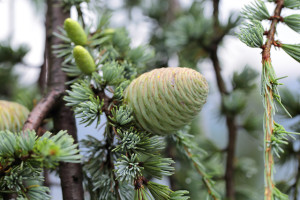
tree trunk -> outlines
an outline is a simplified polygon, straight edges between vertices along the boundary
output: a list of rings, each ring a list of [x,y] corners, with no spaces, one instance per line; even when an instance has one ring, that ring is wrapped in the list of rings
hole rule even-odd
[[[84,196],[82,182],[82,168],[80,163],[60,163],[59,170],[59,175],[61,179],[61,182],[63,197],[64,200],[83,200]],[[54,122],[54,127],[55,131],[63,130],[67,130],[68,133],[73,136],[76,143],[77,141],[77,132],[75,120],[73,111],[68,107],[65,106],[65,102],[61,99],[58,105],[53,114]],[[66,90],[67,88],[65,84],[67,80],[66,74],[61,70],[63,58],[57,58],[51,52],[51,56],[49,62],[51,65],[49,71],[49,89],[59,90]],[[56,0],[47,0],[48,8],[52,14],[51,16],[52,30],[57,32],[57,28],[63,25],[65,19],[69,17],[69,12],[64,12],[61,5],[62,1]],[[51,45],[61,44],[61,39],[51,36]]]

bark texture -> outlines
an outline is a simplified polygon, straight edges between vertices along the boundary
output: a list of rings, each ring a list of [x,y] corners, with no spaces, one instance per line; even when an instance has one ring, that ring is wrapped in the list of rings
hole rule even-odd
[[[84,196],[82,182],[82,168],[80,163],[60,163],[59,170],[59,175],[61,179],[61,183],[63,195],[63,200],[83,200]],[[69,107],[65,106],[65,102],[61,99],[60,99],[57,107],[53,113],[54,123],[54,128],[56,131],[63,130],[67,130],[68,133],[73,136],[76,143],[77,141],[77,132],[75,120],[73,111]],[[50,61],[51,65],[49,71],[49,86],[51,90],[57,90],[61,91],[67,89],[65,83],[67,80],[67,76],[61,69],[63,58],[56,58],[52,52],[51,54]],[[65,19],[69,17],[69,12],[64,12],[60,0],[48,0],[48,9],[51,9],[51,14],[52,30],[56,32],[58,27],[63,25]],[[51,36],[51,45],[61,44],[61,39]]]

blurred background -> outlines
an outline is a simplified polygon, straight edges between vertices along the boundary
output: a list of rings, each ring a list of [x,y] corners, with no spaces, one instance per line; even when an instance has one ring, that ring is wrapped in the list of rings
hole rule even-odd
[[[193,123],[189,131],[199,143],[200,147],[207,151],[203,158],[221,193],[225,195],[226,169],[229,139],[235,147],[232,161],[236,194],[236,199],[263,199],[263,138],[262,123],[263,109],[260,96],[261,49],[251,49],[241,42],[236,35],[242,22],[239,18],[239,14],[243,7],[252,0],[221,0],[216,15],[212,0],[197,1],[189,0],[92,0],[88,3],[84,2],[80,4],[86,23],[94,27],[98,16],[111,15],[110,24],[112,28],[125,27],[131,38],[131,46],[148,45],[155,50],[156,56],[146,70],[161,67],[188,67],[196,69],[204,75],[210,84],[210,94],[207,102],[199,116]],[[18,101],[31,108],[40,97],[38,84],[40,69],[44,62],[45,36],[45,23],[46,3],[41,0],[0,0],[0,98]],[[273,64],[278,77],[289,76],[282,80],[282,98],[288,109],[295,118],[289,120],[280,110],[276,120],[282,123],[290,131],[300,131],[300,65],[281,50],[273,48],[271,52]],[[298,195],[298,180],[300,176],[300,142],[292,139],[290,144],[284,147],[285,152],[277,163],[275,178],[282,190],[287,193],[295,200],[300,199]],[[173,189],[186,189],[190,191],[192,199],[202,199],[203,189],[201,185],[199,176],[193,170],[191,166],[185,166],[184,159],[171,153],[174,146],[170,143],[167,148],[166,155],[176,160],[176,174],[167,181]],[[276,37],[284,43],[293,44],[300,43],[300,38],[298,34],[283,24],[279,24]],[[79,139],[83,139],[88,134],[101,138],[101,130],[95,130],[94,126],[86,127],[78,125]],[[54,172],[50,177],[53,199],[61,200],[61,192],[59,186],[59,181]],[[234,137],[230,136],[228,126],[228,119],[233,119],[233,123],[237,130]],[[78,18],[76,8],[71,8],[71,16],[74,20]],[[284,10],[283,17],[296,12],[292,10]],[[268,2],[267,7],[271,13],[275,6]],[[218,82],[216,77],[221,77],[223,83]],[[270,24],[266,21],[263,25],[267,28]]]

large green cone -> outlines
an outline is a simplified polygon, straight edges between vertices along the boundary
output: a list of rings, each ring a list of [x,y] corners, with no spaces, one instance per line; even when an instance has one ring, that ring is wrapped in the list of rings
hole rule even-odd
[[[165,135],[166,134],[173,133],[181,128],[191,122],[194,117],[198,114],[206,100],[208,93],[208,85],[206,79],[198,72],[189,68],[162,68],[160,69],[156,69],[143,74],[139,77],[131,82],[131,83],[126,89],[124,93],[124,100],[134,111],[135,118],[139,125],[144,129],[155,134]]]
[[[25,107],[17,103],[1,100],[0,101],[0,131],[3,130],[9,130],[13,132],[19,131],[23,128],[22,127],[26,120],[29,113],[29,110]]]

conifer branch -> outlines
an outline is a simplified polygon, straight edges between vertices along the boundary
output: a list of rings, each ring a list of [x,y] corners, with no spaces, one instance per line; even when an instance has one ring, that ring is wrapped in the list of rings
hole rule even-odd
[[[207,178],[207,174],[203,171],[202,170],[192,157],[194,156],[192,154],[187,147],[184,147],[184,149],[186,152],[189,158],[191,159],[196,170],[202,177],[203,182],[205,186],[206,187],[209,194],[214,200],[221,200],[219,199],[221,198],[216,195],[215,194],[211,181]]]
[[[226,165],[225,177],[226,187],[226,197],[230,199],[230,200],[234,200],[235,199],[234,176],[234,160],[236,145],[237,126],[235,123],[235,117],[231,117],[228,115],[226,115],[226,121],[228,133],[228,144],[226,150],[227,154]],[[221,101],[223,102],[224,95],[228,94],[223,78],[221,74],[221,68],[219,63],[219,59],[217,54],[218,48],[218,43],[214,44],[213,42],[210,46],[214,47],[211,52],[211,56],[210,57],[213,63],[215,73],[218,87],[219,91],[221,95]],[[213,10],[214,22],[214,29],[215,33],[217,33],[220,27],[218,16],[219,16],[219,0],[213,0],[213,4],[214,12]]]
[[[48,114],[55,105],[63,93],[63,91],[56,90],[52,90],[43,98],[42,98],[34,108],[28,117],[23,127],[23,131],[28,130],[37,130],[40,126],[41,125],[43,120],[47,117]]]
[[[270,26],[267,37],[267,40],[263,48],[262,57],[263,68],[262,79],[263,80],[262,87],[262,93],[264,100],[265,113],[264,126],[264,130],[265,134],[264,138],[265,144],[265,186],[265,200],[272,200],[274,193],[273,171],[273,167],[274,163],[272,152],[272,144],[271,146],[272,139],[271,139],[273,132],[274,126],[273,117],[275,110],[273,100],[273,91],[272,84],[270,81],[269,73],[272,73],[273,69],[271,63],[270,53],[271,47],[274,42],[274,36],[276,32],[276,28],[280,18],[276,18],[274,17]],[[282,8],[284,7],[284,0],[277,0],[276,3],[276,7],[274,12],[274,16],[280,16]]]

